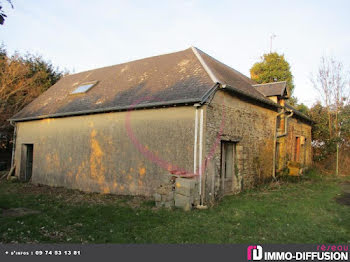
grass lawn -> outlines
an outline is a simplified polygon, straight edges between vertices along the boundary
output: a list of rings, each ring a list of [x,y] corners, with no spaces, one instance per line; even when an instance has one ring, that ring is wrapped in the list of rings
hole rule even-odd
[[[0,181],[0,207],[4,210],[20,207],[40,211],[40,213],[16,217],[0,214],[0,243],[131,243],[350,243],[350,206],[338,203],[336,199],[340,197],[342,184],[350,178],[321,177],[312,171],[298,181],[286,181],[268,184],[252,190],[246,191],[238,195],[226,197],[216,206],[207,210],[196,210],[189,212],[178,210],[155,209],[154,202],[140,198],[82,193],[75,190],[71,190],[4,181]]]

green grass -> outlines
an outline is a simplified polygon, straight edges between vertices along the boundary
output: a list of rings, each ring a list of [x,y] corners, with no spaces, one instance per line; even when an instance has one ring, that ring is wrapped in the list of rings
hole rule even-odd
[[[178,210],[155,209],[152,201],[142,201],[138,205],[134,198],[82,193],[74,190],[58,189],[51,189],[47,187],[37,187],[22,183],[0,182],[0,208],[23,207],[41,211],[41,213],[17,217],[6,217],[0,216],[0,242],[5,243],[13,242],[26,243],[142,243],[350,243],[350,206],[338,204],[334,199],[341,194],[340,183],[345,180],[332,177],[321,177],[314,172],[310,172],[300,180],[288,179],[278,183],[264,185],[253,190],[246,191],[238,195],[226,197],[214,207],[207,210],[196,210],[189,212]]]

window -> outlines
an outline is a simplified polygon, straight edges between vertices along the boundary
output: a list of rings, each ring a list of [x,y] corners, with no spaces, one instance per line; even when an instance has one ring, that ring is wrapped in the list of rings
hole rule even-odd
[[[97,82],[94,82],[90,83],[85,83],[78,86],[75,90],[70,93],[72,94],[76,94],[85,93],[89,90],[94,86],[95,86]]]

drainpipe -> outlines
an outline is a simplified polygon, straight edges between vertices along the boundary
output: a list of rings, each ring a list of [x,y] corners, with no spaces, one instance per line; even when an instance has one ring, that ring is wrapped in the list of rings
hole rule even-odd
[[[203,110],[201,107],[200,112],[199,131],[199,157],[198,161],[199,173],[199,186],[200,202],[200,206],[203,206],[203,190],[202,186],[203,170],[202,154],[203,152]]]
[[[276,151],[277,139],[281,137],[286,136],[288,132],[288,119],[293,116],[293,111],[289,110],[288,110],[285,108],[283,108],[282,111],[277,114],[276,119],[276,124],[274,133],[273,152],[273,169],[272,176],[275,180],[276,166],[275,168],[276,162]],[[289,115],[285,117],[284,126],[284,133],[279,135],[277,135],[277,129],[278,131],[277,123],[277,119],[278,117],[287,112],[291,113]]]
[[[194,105],[196,107],[195,112],[195,124],[194,145],[194,173],[198,172],[197,171],[197,166],[198,168],[199,184],[199,190],[200,204],[195,207],[198,209],[205,209],[208,207],[202,204],[204,203],[203,199],[204,193],[202,180],[203,176],[203,165],[202,161],[203,151],[203,134],[204,112],[199,103],[198,103]],[[197,157],[197,147],[198,149],[198,160]],[[199,133],[199,139],[198,136],[198,131]]]
[[[276,167],[275,168],[276,161],[276,154],[277,138],[277,132],[278,128],[277,125],[277,121],[278,117],[284,113],[285,112],[283,108],[282,111],[277,114],[276,118],[274,134],[273,147],[273,167],[272,176],[275,180],[275,175],[276,169],[275,171]]]
[[[198,107],[200,107],[200,104],[196,103],[195,105],[194,103],[194,107],[196,107],[195,112],[195,122],[194,143],[194,152],[193,157],[194,155],[193,162],[194,166],[193,167],[193,173],[196,174],[197,170],[197,150],[198,132]]]
[[[279,138],[287,135],[288,131],[288,119],[293,116],[294,112],[291,110],[286,109],[286,113],[287,112],[291,113],[289,115],[285,117],[285,126],[284,128],[285,130],[283,134],[277,135],[277,138]]]

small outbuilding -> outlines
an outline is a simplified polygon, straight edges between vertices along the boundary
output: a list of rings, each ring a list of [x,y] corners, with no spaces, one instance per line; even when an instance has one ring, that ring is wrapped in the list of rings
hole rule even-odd
[[[297,163],[300,171],[311,164],[311,120],[286,103],[289,96],[285,81],[258,85],[254,81],[196,48],[192,47],[183,51],[143,59],[65,76],[11,119],[15,126],[15,136],[14,161],[18,178],[32,183],[59,186],[87,191],[127,195],[155,195],[167,177],[173,177],[174,187],[169,191],[176,191],[176,187],[181,187],[180,181],[192,181],[187,185],[190,191],[178,190],[178,194],[188,196],[191,205],[205,205],[224,195],[237,193],[279,172],[287,171],[291,163]]]

